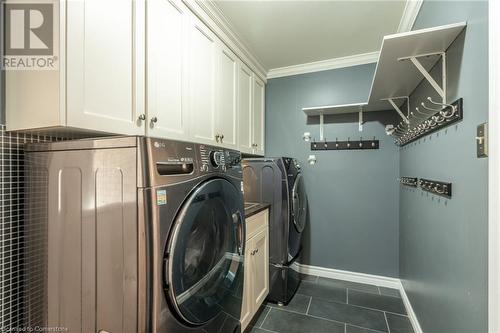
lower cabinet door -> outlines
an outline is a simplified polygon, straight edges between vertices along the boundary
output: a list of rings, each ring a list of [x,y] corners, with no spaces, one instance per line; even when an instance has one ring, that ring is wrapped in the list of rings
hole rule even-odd
[[[269,257],[268,232],[268,228],[265,228],[252,238],[252,245],[253,249],[252,256],[252,269],[253,287],[254,287],[252,300],[254,301],[253,307],[257,310],[263,302],[267,296],[269,291]]]
[[[247,327],[253,316],[253,287],[251,282],[253,278],[253,271],[251,256],[252,258],[252,252],[254,248],[252,239],[246,241],[246,245],[244,263],[244,280],[243,299],[242,310],[240,319],[242,332]]]

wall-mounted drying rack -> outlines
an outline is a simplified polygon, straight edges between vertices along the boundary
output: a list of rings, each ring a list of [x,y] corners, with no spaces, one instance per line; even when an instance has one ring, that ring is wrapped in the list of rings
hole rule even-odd
[[[315,141],[311,142],[311,150],[358,150],[375,149],[379,149],[379,141],[374,138],[371,140],[363,140],[361,137],[360,140],[355,141],[349,139],[346,141],[337,141],[339,140],[331,141],[326,141],[326,140],[318,142]]]
[[[418,185],[418,178],[408,177],[402,177],[400,178],[399,179],[400,183],[403,185],[411,187],[417,187]]]
[[[441,128],[434,125],[434,117],[451,117],[442,124],[450,125],[452,119],[457,122],[462,117],[461,104],[458,112],[451,115],[450,106],[447,102],[446,51],[466,26],[465,22],[453,24],[390,35],[384,37],[369,96],[367,102],[349,104],[306,107],[301,110],[309,116],[320,116],[320,141],[323,141],[323,116],[332,114],[353,113],[359,113],[359,130],[362,130],[363,112],[384,111],[393,108],[402,119],[402,123],[387,133],[395,137],[395,144],[403,145],[409,142],[406,138],[401,140],[406,133],[405,128],[410,129],[412,121],[419,120],[426,121],[425,117],[430,119],[430,127],[435,130]],[[419,111],[427,116],[410,111],[409,96],[424,79],[428,81],[442,99],[442,103],[435,102],[431,104],[429,99],[423,102],[427,109],[420,103]],[[442,78],[440,86],[432,77],[429,72],[440,59],[442,63]],[[418,135],[423,136],[432,131],[423,131]],[[406,102],[406,115],[402,109]],[[433,114],[427,113],[429,109],[433,109]],[[435,105],[441,105],[437,109]]]
[[[442,196],[449,198],[451,198],[452,194],[452,183],[443,182],[425,179],[420,179],[419,182],[419,187],[425,191]]]

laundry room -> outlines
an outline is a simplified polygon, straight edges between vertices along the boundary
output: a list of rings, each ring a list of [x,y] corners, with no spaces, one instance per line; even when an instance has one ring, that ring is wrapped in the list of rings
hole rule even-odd
[[[493,0],[200,0],[5,0],[0,3],[1,68],[0,83],[0,332],[199,333],[500,333],[500,74],[500,2]]]

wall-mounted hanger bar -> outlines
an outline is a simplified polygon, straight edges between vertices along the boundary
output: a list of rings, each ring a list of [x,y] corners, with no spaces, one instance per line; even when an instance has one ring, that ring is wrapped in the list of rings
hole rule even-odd
[[[442,196],[446,197],[451,198],[452,194],[452,183],[437,181],[425,179],[420,179],[418,183],[420,188],[425,191]]]
[[[409,114],[410,114],[409,110],[410,106],[409,101],[409,97],[407,96],[397,96],[399,97],[395,97],[385,98],[381,100],[388,101],[392,106],[398,113],[405,123],[409,124]],[[394,101],[396,99],[406,99],[407,101],[407,115],[405,116],[404,114]]]
[[[394,132],[393,134],[396,138],[395,143],[401,146],[408,144],[424,136],[446,127],[463,119],[463,101],[461,98],[451,104],[443,104],[444,108],[439,110],[426,107],[426,110],[430,110],[430,112],[424,112],[416,108],[416,111],[419,115],[412,113],[412,125],[404,128],[398,126],[399,130]]]
[[[418,178],[410,177],[402,177],[398,179],[401,184],[407,186],[411,187],[415,187],[415,189],[418,185]]]
[[[349,137],[347,141],[341,141],[337,140],[333,141],[323,141],[317,142],[313,141],[311,144],[311,150],[360,150],[375,149],[379,149],[379,141],[374,138],[371,140],[363,140],[361,137],[360,140],[356,140],[352,141]]]

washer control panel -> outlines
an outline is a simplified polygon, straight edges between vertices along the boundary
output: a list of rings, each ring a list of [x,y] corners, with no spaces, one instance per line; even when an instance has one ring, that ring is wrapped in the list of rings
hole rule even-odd
[[[201,172],[225,172],[229,170],[234,168],[241,169],[241,152],[223,149],[216,147],[204,145],[199,145],[200,160],[201,162],[199,168]]]

